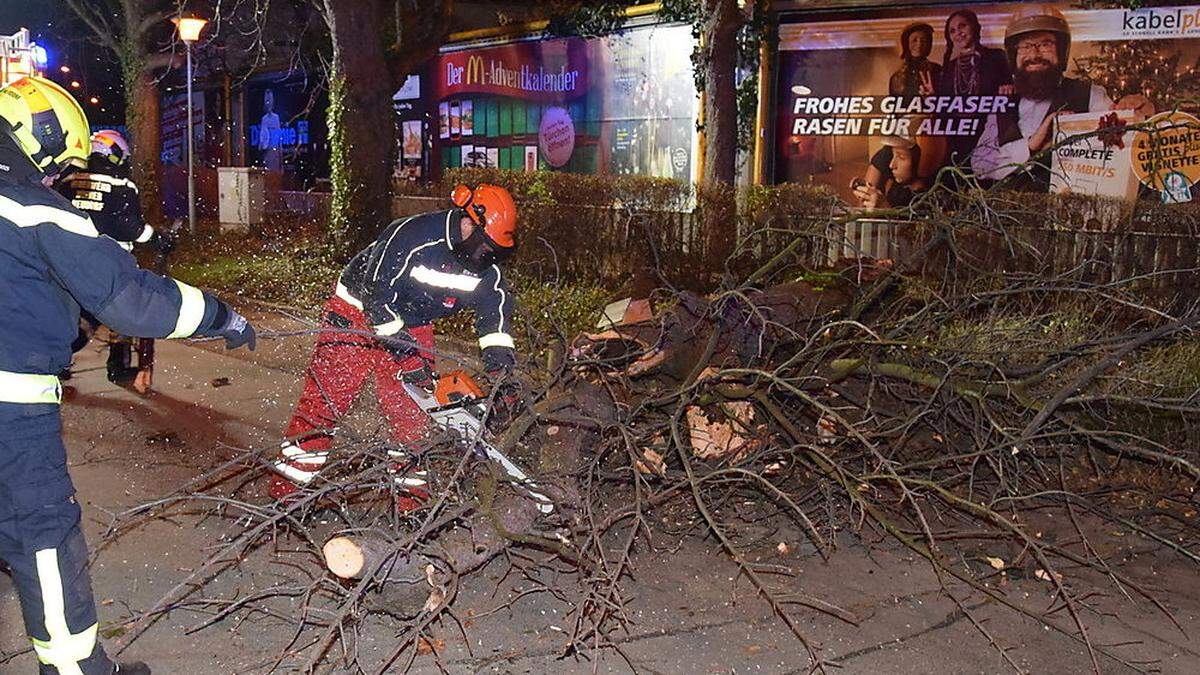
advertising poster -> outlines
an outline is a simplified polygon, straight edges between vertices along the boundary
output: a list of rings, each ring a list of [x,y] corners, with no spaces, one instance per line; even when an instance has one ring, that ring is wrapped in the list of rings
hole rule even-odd
[[[451,136],[458,136],[462,135],[461,113],[461,102],[455,101],[450,103],[450,121],[449,128]]]
[[[323,119],[313,118],[307,81],[303,78],[265,78],[248,83],[245,94],[246,116],[246,130],[245,145],[248,163],[274,172],[282,172],[295,177],[300,185],[312,179],[314,172],[314,141],[310,133],[315,121],[318,126],[324,128]]]
[[[1196,182],[1200,179],[1200,119],[1193,115],[1178,111],[1169,111],[1157,115],[1148,120],[1144,128],[1133,133],[1130,150],[1133,172],[1143,184],[1159,192],[1162,203],[1179,203],[1192,201]]]
[[[1133,199],[1151,189],[1163,190],[1163,180],[1138,175],[1134,135],[1127,128],[1162,112],[1187,107],[1200,85],[1200,6],[1081,10],[1066,4],[999,3],[937,6],[840,14],[781,26],[775,121],[774,181],[779,182],[815,181],[829,186],[847,201],[868,207],[905,205],[929,186],[940,168],[954,166],[984,183],[1034,191],[1065,191]],[[1187,172],[1176,172],[1173,185],[1188,177]]]
[[[393,106],[396,116],[394,120],[398,142],[397,159],[394,168],[394,175],[399,178],[415,181],[423,179],[428,173],[426,133],[440,132],[440,119],[431,119],[427,112],[427,106],[421,97],[422,85],[420,75],[410,75],[392,97]]]
[[[697,104],[690,57],[692,41],[689,27],[681,25],[656,25],[630,29],[597,39],[570,38],[520,41],[505,45],[474,48],[450,47],[432,62],[429,75],[437,102],[447,120],[433,151],[433,163],[440,168],[483,164],[503,169],[531,171],[542,168],[581,173],[630,173],[692,180]]]
[[[401,122],[402,146],[401,159],[398,169],[399,176],[409,180],[419,180],[423,175],[423,158],[424,154],[422,124],[421,120],[406,120]]]
[[[419,159],[422,154],[422,145],[421,122],[418,120],[409,120],[402,123],[403,137],[403,151],[402,155],[404,159]]]

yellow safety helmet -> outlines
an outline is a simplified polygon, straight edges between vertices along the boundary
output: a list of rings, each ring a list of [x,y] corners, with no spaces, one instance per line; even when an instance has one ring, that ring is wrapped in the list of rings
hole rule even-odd
[[[39,170],[48,175],[59,173],[68,165],[86,167],[91,146],[88,121],[82,107],[65,89],[45,78],[31,76],[22,78],[0,89],[0,133],[8,135],[29,158]]]

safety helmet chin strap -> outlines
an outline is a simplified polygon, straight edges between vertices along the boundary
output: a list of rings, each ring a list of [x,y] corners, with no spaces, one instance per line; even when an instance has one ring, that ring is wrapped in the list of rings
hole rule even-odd
[[[22,124],[12,125],[5,120],[0,119],[0,134],[11,143],[14,149],[18,152],[18,156],[23,156],[28,159],[36,170],[47,175],[53,175],[61,172],[61,167],[44,148],[40,148],[38,152],[31,154],[21,142],[16,133]]]

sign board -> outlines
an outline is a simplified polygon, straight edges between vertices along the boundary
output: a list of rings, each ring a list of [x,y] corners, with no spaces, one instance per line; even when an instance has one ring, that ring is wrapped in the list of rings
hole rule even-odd
[[[542,117],[539,133],[539,146],[542,154],[549,166],[556,168],[563,166],[569,161],[574,150],[575,140],[575,127],[568,111],[560,106],[546,110]]]
[[[1067,3],[964,2],[959,4],[923,3],[834,11],[786,19],[781,27],[773,125],[773,177],[776,182],[813,182],[829,188],[850,203],[859,203],[851,186],[868,178],[885,192],[926,190],[948,166],[971,173],[982,182],[1024,190],[1071,192],[1133,199],[1139,194],[1137,153],[1147,154],[1146,162],[1188,164],[1191,149],[1172,149],[1181,159],[1152,156],[1160,152],[1148,137],[1139,151],[1134,132],[1106,132],[1104,139],[1078,140],[1054,153],[1054,141],[1099,128],[1101,119],[1131,125],[1166,110],[1193,110],[1200,71],[1200,5],[1161,7],[1094,9]],[[894,153],[882,141],[889,135],[911,138],[920,149],[915,181],[903,170],[898,179],[890,166]],[[1027,162],[1047,150],[1051,150],[1049,170]],[[1048,134],[1043,119],[1059,112],[1061,127]],[[1184,170],[1171,177],[1172,185],[1197,179]],[[1047,30],[1064,26],[1070,34]]]
[[[438,99],[469,94],[493,94],[547,102],[561,102],[580,95],[587,90],[588,65],[586,44],[581,38],[551,41],[516,43],[497,47],[445,53],[437,59],[436,95]]]
[[[1134,172],[1131,161],[1134,133],[1131,129],[1103,136],[1092,135],[1105,123],[1132,124],[1138,119],[1132,110],[1061,115],[1056,119],[1055,148],[1052,158],[1051,173],[1051,192],[1113,197],[1128,201],[1136,200],[1138,189],[1138,178]],[[1075,136],[1085,136],[1071,141]]]

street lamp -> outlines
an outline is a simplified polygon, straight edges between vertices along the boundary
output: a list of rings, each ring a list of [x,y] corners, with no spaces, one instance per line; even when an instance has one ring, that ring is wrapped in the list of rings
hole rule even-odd
[[[187,171],[188,183],[188,211],[189,233],[195,235],[196,229],[193,132],[192,75],[192,56],[191,52],[192,44],[199,39],[200,33],[208,21],[201,18],[180,16],[172,19],[177,29],[179,37],[186,45],[187,63],[187,127],[186,131],[187,141],[188,167]]]

